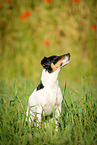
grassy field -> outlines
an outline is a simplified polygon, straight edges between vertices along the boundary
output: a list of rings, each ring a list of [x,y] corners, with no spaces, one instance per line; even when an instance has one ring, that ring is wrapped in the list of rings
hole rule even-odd
[[[30,81],[26,81],[21,83],[22,88],[17,87],[17,82],[15,79],[13,83],[11,81],[9,84],[9,89],[6,89],[2,90],[2,98],[0,101],[0,128],[1,126],[0,133],[1,135],[0,140],[0,144],[4,145],[5,144],[9,145],[12,144],[42,144],[57,144],[61,145],[62,144],[66,144],[71,145],[69,144],[80,145],[86,144],[91,145],[96,145],[97,143],[97,126],[96,122],[97,116],[96,108],[97,108],[96,104],[97,100],[96,96],[89,87],[88,81],[87,78],[82,78],[82,86],[80,86],[78,91],[73,90],[78,88],[78,86],[75,87],[77,88],[71,88],[65,84],[63,92],[62,112],[61,112],[59,120],[58,119],[59,125],[57,133],[55,130],[55,123],[54,121],[49,123],[49,126],[45,127],[43,123],[39,127],[33,126],[33,122],[31,125],[30,123],[25,121],[25,117],[27,104],[27,100],[33,88],[30,85]],[[7,97],[7,100],[3,99]]]
[[[96,0],[88,1],[90,0],[31,0],[27,1],[21,0],[22,1],[8,0],[0,0],[0,145],[29,144],[53,144],[64,144],[71,145],[69,144],[80,145],[96,145],[97,143],[97,83],[97,4]],[[25,121],[27,104],[30,95],[37,86],[40,81],[41,74],[42,70],[42,66],[40,64],[41,59],[45,56],[55,55],[53,54],[61,55],[69,52],[71,55],[71,59],[70,63],[61,70],[59,74],[59,83],[63,94],[62,111],[60,115],[59,122],[59,127],[57,133],[55,130],[55,121],[49,123],[49,127],[45,127],[43,123],[38,128],[29,123]]]

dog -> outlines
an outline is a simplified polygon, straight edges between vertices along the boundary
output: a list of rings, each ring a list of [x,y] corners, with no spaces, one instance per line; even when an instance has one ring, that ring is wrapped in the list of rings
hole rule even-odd
[[[43,69],[40,83],[36,89],[33,92],[30,96],[28,102],[28,106],[26,114],[28,119],[29,119],[29,122],[34,121],[36,115],[38,118],[38,125],[40,121],[41,122],[42,113],[44,117],[45,116],[52,114],[54,108],[56,110],[55,117],[59,118],[57,117],[59,116],[61,111],[62,95],[61,90],[58,83],[58,74],[61,68],[67,64],[69,63],[70,59],[70,53],[65,54],[60,56],[58,55],[49,56],[51,57],[45,57],[41,60],[41,64],[43,67]]]

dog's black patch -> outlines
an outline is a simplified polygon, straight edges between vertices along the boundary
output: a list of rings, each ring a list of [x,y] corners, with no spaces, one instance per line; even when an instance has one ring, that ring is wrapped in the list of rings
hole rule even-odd
[[[51,64],[51,60],[49,58],[45,57],[41,60],[41,64],[50,74],[52,71]]]
[[[37,91],[44,88],[43,84],[42,83],[41,81],[37,88]]]
[[[55,65],[61,58],[61,56],[52,56],[50,57],[49,58],[50,62],[54,64]]]
[[[41,60],[41,65],[50,73],[54,72],[53,71],[51,67],[51,63],[55,64],[54,65],[60,60],[61,56],[57,56],[53,55],[55,56],[47,57],[49,58],[45,57]]]

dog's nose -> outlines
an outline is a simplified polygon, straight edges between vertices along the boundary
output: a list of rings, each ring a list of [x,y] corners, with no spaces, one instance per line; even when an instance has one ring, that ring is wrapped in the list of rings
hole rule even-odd
[[[70,53],[68,53],[63,56],[69,60],[70,60]]]
[[[65,54],[65,56],[69,56],[70,58],[70,53],[66,53],[68,54]]]

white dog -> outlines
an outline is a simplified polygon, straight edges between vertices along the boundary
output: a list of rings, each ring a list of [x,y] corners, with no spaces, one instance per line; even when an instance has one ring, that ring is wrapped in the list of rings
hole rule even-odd
[[[49,57],[45,57],[42,59],[41,64],[43,67],[44,68],[42,72],[41,81],[37,88],[34,91],[30,96],[28,102],[27,114],[27,118],[28,118],[30,122],[34,120],[35,115],[37,115],[39,123],[40,121],[41,123],[41,115],[43,114],[45,116],[50,115],[53,111],[54,108],[56,111],[56,117],[58,117],[61,111],[62,95],[61,90],[58,84],[58,74],[61,68],[68,63],[69,63],[70,59],[70,53],[60,56],[58,55],[56,55]]]

